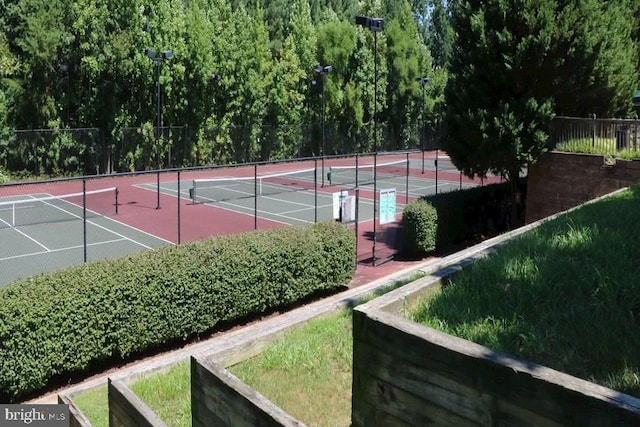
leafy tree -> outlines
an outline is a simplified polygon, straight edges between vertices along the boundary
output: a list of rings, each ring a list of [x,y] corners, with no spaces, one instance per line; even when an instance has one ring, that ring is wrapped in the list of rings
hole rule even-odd
[[[387,25],[385,30],[387,37],[386,61],[389,69],[388,77],[387,102],[387,140],[392,140],[388,148],[393,149],[409,148],[416,145],[416,141],[411,141],[415,120],[420,114],[419,105],[423,102],[420,89],[416,83],[416,79],[431,70],[430,61],[426,48],[419,38],[417,26],[411,15],[408,3],[405,1],[401,14]]]
[[[287,36],[281,53],[281,57],[274,62],[273,66],[271,83],[268,89],[268,99],[267,114],[265,118],[266,122],[270,124],[266,129],[267,134],[262,136],[262,159],[284,159],[298,157],[303,139],[300,130],[301,119],[304,109],[304,94],[299,91],[301,82],[305,81],[306,71],[301,68],[295,50],[293,38]]]
[[[512,214],[515,215],[515,200],[517,196],[517,179],[523,167],[537,159],[545,147],[547,126],[555,111],[561,114],[580,114],[586,110],[607,113],[625,110],[620,95],[626,92],[628,98],[631,69],[635,63],[635,47],[630,40],[623,40],[632,25],[623,23],[624,4],[592,0],[580,1],[534,0],[520,1],[489,0],[452,3],[452,22],[457,38],[451,58],[450,77],[446,91],[448,136],[445,146],[454,163],[468,176],[485,176],[489,171],[504,176],[511,182],[514,200]]]
[[[453,36],[447,10],[447,0],[430,0],[432,7],[430,15],[430,19],[428,25],[428,33],[427,38],[433,60],[436,67],[446,68],[451,54]]]
[[[364,102],[366,98],[372,99],[372,90],[365,83],[367,74],[373,76],[365,71],[364,67],[370,65],[369,69],[373,70],[373,56],[371,51],[357,50],[356,43],[356,27],[351,23],[336,21],[331,21],[321,26],[318,30],[318,59],[321,64],[334,65],[333,72],[324,79],[325,93],[326,123],[333,125],[327,130],[326,149],[329,155],[343,150],[353,152],[358,150],[358,135],[364,124],[365,111]],[[364,31],[360,34],[364,39]]]

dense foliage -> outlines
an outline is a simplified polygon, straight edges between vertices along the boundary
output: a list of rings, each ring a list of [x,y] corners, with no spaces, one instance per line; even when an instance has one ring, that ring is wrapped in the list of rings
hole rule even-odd
[[[0,133],[7,129],[49,129],[45,132],[12,132],[0,134],[0,164],[15,172],[24,169],[36,174],[49,174],[140,170],[161,167],[288,158],[300,155],[320,155],[322,96],[325,100],[328,154],[372,150],[373,114],[375,101],[380,134],[389,125],[389,149],[417,145],[417,130],[422,111],[432,114],[436,91],[443,93],[445,70],[432,70],[430,54],[407,1],[373,2],[298,0],[285,4],[281,1],[169,0],[13,0],[0,3]],[[374,33],[354,24],[355,13],[385,18],[385,30],[377,35],[378,76],[374,75]],[[427,89],[429,101],[425,107],[417,76],[436,76],[441,83]],[[158,64],[144,54],[147,47],[159,53],[170,49],[174,55]],[[159,70],[161,133],[156,143],[157,107],[156,74]],[[334,65],[322,84],[313,70],[316,64]],[[378,84],[377,100],[373,99],[375,80]]]
[[[416,255],[424,254],[432,251],[436,249],[437,226],[438,218],[436,209],[426,201],[421,198],[410,203],[404,208],[402,216],[402,225],[404,236],[404,248],[407,254]]]
[[[633,35],[639,23],[630,18],[635,4],[630,0],[604,2],[597,0],[576,1],[540,0],[517,1],[491,0],[452,2],[451,21],[456,36],[449,69],[450,76],[446,90],[448,138],[444,142],[444,146],[456,166],[468,176],[485,176],[489,172],[505,177],[511,184],[516,198],[515,182],[527,164],[536,160],[545,148],[549,122],[554,114],[584,117],[592,113],[602,116],[626,116],[631,113],[631,99],[638,81],[638,44]]]
[[[106,361],[118,361],[135,354],[202,334],[222,322],[228,322],[293,304],[315,293],[337,289],[351,279],[355,266],[355,237],[352,231],[338,223],[331,222],[305,227],[292,227],[216,238],[176,247],[171,247],[111,261],[88,264],[14,283],[0,290],[0,400],[14,399],[45,387],[53,378],[64,378]]]
[[[462,245],[469,245],[483,240],[524,224],[526,197],[526,179],[519,179],[517,183],[521,197],[516,205],[516,223],[510,221],[510,187],[508,183],[494,184],[457,191],[440,193],[423,197],[436,209],[438,218],[436,244],[439,251],[447,252]]]

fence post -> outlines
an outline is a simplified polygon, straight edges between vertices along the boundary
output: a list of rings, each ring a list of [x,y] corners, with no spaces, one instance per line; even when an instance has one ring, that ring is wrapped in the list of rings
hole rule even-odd
[[[595,147],[596,131],[596,115],[594,112],[592,115],[592,147]]]
[[[83,178],[82,182],[83,184],[83,253],[84,255],[83,260],[85,264],[87,261],[87,229],[86,222],[87,224],[86,209],[87,202],[86,197],[86,178]]]
[[[254,229],[257,230],[258,228],[258,194],[258,165],[256,162],[254,165]]]
[[[178,222],[177,227],[178,225],[177,236],[177,244],[179,245],[181,242],[181,181],[180,183],[181,178],[181,174],[180,169],[178,169],[177,174],[177,216]]]

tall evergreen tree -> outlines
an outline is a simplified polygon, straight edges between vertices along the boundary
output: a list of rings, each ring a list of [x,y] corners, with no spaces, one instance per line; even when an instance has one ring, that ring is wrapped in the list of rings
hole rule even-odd
[[[428,34],[427,38],[433,60],[435,66],[443,68],[447,67],[452,47],[452,40],[453,36],[448,14],[447,9],[447,0],[430,0],[432,7],[430,14],[430,18],[428,26]]]
[[[416,142],[410,140],[412,135],[412,127],[419,113],[416,102],[422,103],[421,90],[416,83],[416,78],[424,75],[426,71],[431,69],[430,59],[425,46],[420,39],[417,26],[411,15],[408,2],[404,1],[404,6],[400,14],[387,25],[385,31],[387,38],[386,61],[388,65],[387,111],[383,117],[387,125],[387,133],[385,139],[390,145],[386,148],[393,149],[408,148]]]
[[[540,0],[485,0],[453,3],[452,23],[457,36],[450,68],[451,76],[446,90],[448,137],[445,146],[454,163],[468,176],[485,176],[489,171],[504,176],[513,184],[514,201],[517,196],[516,185],[520,170],[530,162],[534,162],[545,147],[547,126],[554,112],[562,114],[581,114],[586,111],[602,113],[620,113],[626,109],[621,95],[629,96],[635,61],[635,47],[629,38],[631,23],[624,23],[624,3],[601,2],[597,0],[574,1]]]

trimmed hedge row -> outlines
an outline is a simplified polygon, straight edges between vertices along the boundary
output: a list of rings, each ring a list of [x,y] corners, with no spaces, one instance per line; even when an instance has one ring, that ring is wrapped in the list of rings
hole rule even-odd
[[[518,213],[518,224],[509,224],[509,211],[511,203],[510,189],[508,183],[494,184],[457,191],[436,194],[422,197],[437,209],[438,225],[436,242],[438,250],[446,251],[458,244],[479,241],[489,236],[500,233],[524,224],[524,215],[526,199],[526,178],[520,178],[518,185],[522,196],[520,203],[517,207]]]
[[[179,246],[168,247],[115,260],[89,264],[15,283],[0,289],[0,399],[12,401],[42,389],[52,380],[80,372],[100,362],[122,358],[166,344],[196,336],[211,329],[219,322],[230,321],[292,304],[318,292],[336,289],[349,282],[355,270],[355,234],[341,224],[332,222],[303,227],[292,227],[221,237]]]

